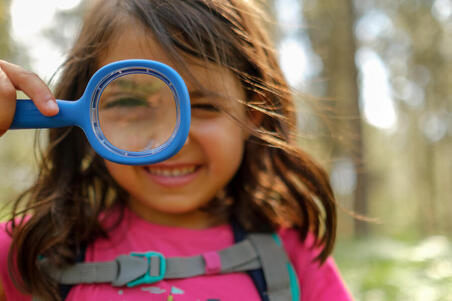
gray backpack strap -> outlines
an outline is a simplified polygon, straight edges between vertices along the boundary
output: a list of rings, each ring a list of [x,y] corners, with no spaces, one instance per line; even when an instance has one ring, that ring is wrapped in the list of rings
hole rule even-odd
[[[267,294],[270,301],[294,300],[292,295],[291,286],[291,281],[288,268],[289,261],[283,248],[275,240],[275,238],[267,234],[249,234],[248,238],[252,243],[259,255],[267,286]]]
[[[98,262],[77,263],[66,268],[62,269],[56,269],[50,266],[47,266],[45,262],[42,263],[47,273],[60,284],[67,284],[69,285],[83,283],[112,283],[113,286],[120,286],[139,277],[147,272],[148,267],[146,261],[137,256],[121,255],[112,261]]]
[[[179,257],[165,258],[162,254],[154,252],[149,252],[145,253],[133,253],[130,255],[120,255],[114,261],[78,263],[63,269],[57,269],[47,265],[45,261],[42,261],[43,266],[47,273],[60,284],[99,283],[110,283],[114,286],[121,286],[126,285],[130,287],[145,283],[154,283],[163,279],[185,278],[207,274],[206,270],[209,266],[205,256],[202,255],[190,257]],[[220,273],[239,272],[260,267],[260,262],[254,247],[249,240],[245,240],[232,246],[217,252],[210,252],[218,258],[219,268],[210,274]]]
[[[128,255],[120,255],[113,261],[78,263],[63,269],[57,269],[50,266],[45,259],[40,261],[47,273],[60,284],[66,284],[71,285],[83,283],[111,283],[113,287],[126,285],[130,287],[142,284],[150,284],[165,279],[185,278],[208,274],[240,272],[262,268],[264,274],[267,287],[266,295],[270,301],[288,301],[299,300],[298,282],[295,273],[277,236],[266,234],[249,234],[248,238],[232,246],[216,252],[209,252],[198,256],[165,258],[162,254],[154,252],[138,253],[132,253]],[[35,296],[32,301],[40,301]]]
[[[241,242],[217,252],[211,252],[218,257],[220,263],[219,270],[211,272],[211,274],[221,273],[240,272],[260,267],[260,263],[258,259],[258,255],[250,242],[250,241],[245,240]],[[204,255],[198,255],[200,256],[186,257],[173,257],[167,259],[167,270],[165,274],[165,279],[184,278],[192,277],[206,274],[206,267],[208,270],[208,264]]]

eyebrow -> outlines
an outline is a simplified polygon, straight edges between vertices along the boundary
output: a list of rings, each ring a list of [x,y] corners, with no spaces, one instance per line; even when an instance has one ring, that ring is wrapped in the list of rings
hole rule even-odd
[[[128,95],[131,93],[127,93],[124,91],[115,91],[107,90],[103,92],[101,96],[103,98],[108,98],[106,99],[113,97],[124,95]]]
[[[214,97],[220,97],[220,94],[206,90],[202,90],[196,89],[198,90],[193,90],[189,92],[190,98],[197,98]]]
[[[123,92],[125,91],[130,92],[138,92],[147,94],[150,93],[154,93],[161,90],[165,83],[163,82],[156,81],[142,82],[138,82],[134,80],[124,79],[118,79],[108,84],[113,89],[113,91],[117,90]]]

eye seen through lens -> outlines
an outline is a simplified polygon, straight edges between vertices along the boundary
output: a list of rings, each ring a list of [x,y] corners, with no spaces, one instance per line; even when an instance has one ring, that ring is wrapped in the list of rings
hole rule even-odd
[[[125,151],[142,152],[150,151],[162,145],[170,138],[176,127],[177,121],[177,108],[172,90],[160,79],[149,74],[128,74],[112,80],[103,91],[98,104],[99,112],[99,123],[102,131],[105,137],[112,145]]]

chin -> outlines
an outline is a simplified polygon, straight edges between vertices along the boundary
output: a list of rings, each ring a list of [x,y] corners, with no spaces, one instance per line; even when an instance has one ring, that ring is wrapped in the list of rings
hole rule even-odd
[[[142,205],[149,208],[150,210],[160,212],[166,214],[171,214],[180,215],[192,213],[198,211],[207,204],[207,202],[187,201],[187,199],[173,199],[163,198],[156,204],[151,204],[147,202]],[[145,208],[142,209],[145,210]]]

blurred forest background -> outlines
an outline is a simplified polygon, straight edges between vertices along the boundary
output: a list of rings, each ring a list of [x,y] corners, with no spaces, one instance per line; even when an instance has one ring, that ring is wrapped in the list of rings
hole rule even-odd
[[[280,63],[290,84],[298,94],[300,133],[300,144],[328,169],[341,208],[338,241],[334,256],[348,286],[357,300],[452,300],[452,125],[452,0],[266,0],[264,5],[272,19],[268,24],[279,52]],[[84,4],[77,0],[48,0],[44,1],[0,0],[0,58],[22,65],[48,80],[61,64],[79,26]],[[13,131],[0,138],[0,199],[7,203],[31,183],[36,173],[33,151],[34,131]],[[364,222],[352,217],[350,210],[373,221]]]

